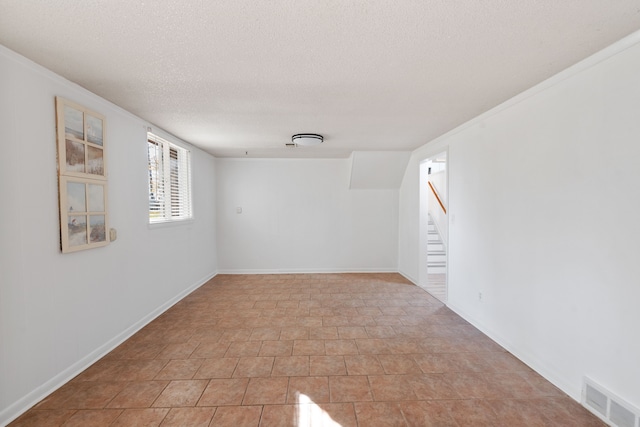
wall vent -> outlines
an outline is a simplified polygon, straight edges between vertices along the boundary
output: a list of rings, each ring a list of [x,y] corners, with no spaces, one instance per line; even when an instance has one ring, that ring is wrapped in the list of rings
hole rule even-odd
[[[585,404],[598,412],[601,416],[606,417],[607,413],[608,397],[603,393],[602,393],[591,385],[591,384],[586,383],[585,400]]]
[[[611,426],[618,427],[640,427],[640,409],[636,408],[585,376],[582,397],[583,405],[594,414]]]
[[[625,427],[636,427],[635,420],[637,418],[633,412],[620,405],[615,401],[612,400],[610,403],[610,418],[616,426]]]

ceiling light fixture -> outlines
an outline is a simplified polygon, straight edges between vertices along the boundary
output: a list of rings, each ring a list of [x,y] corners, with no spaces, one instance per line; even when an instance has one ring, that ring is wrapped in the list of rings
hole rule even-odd
[[[318,134],[305,133],[303,134],[296,134],[292,136],[292,143],[293,143],[299,146],[313,146],[321,144],[323,141],[323,136]]]

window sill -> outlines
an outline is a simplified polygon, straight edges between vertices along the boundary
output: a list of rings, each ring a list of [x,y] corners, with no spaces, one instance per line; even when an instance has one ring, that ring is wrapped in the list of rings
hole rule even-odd
[[[169,220],[147,223],[149,229],[153,229],[170,227],[183,226],[190,225],[194,223],[193,217],[188,219],[173,220]]]

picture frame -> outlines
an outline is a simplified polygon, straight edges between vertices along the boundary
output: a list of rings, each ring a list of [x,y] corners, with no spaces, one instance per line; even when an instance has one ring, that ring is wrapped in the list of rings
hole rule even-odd
[[[73,102],[60,97],[56,97],[56,113],[58,156],[58,170],[60,175],[106,180],[107,178],[106,172],[105,139],[106,122],[104,116]]]
[[[66,176],[59,176],[60,200],[61,245],[63,253],[75,252],[81,250],[109,245],[107,201],[107,185],[106,181]]]
[[[60,97],[55,97],[57,151],[58,155],[58,177],[60,224],[60,245],[62,253],[67,253],[104,246],[110,243],[108,210],[107,206],[106,131],[106,122],[104,116],[73,102]]]

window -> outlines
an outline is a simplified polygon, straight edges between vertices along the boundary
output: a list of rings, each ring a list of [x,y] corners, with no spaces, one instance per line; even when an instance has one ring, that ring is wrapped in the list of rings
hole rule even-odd
[[[149,223],[156,223],[192,219],[191,196],[190,163],[190,152],[153,134],[148,133],[149,195]]]

